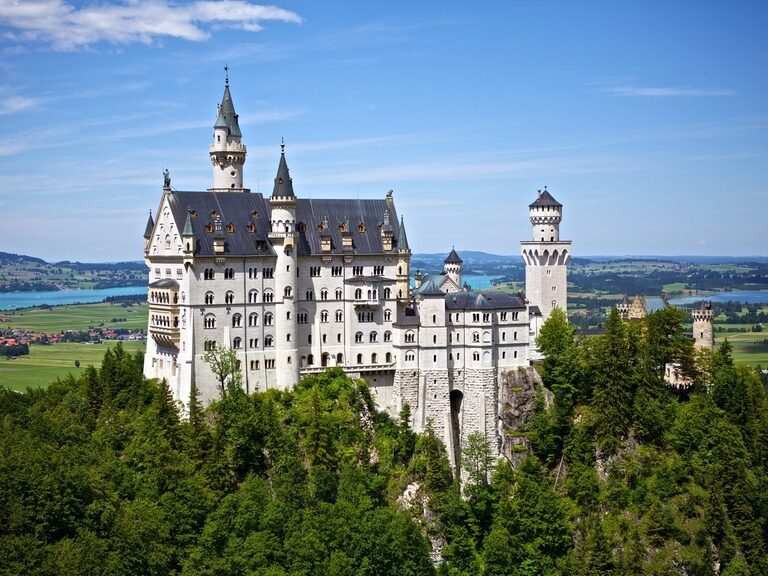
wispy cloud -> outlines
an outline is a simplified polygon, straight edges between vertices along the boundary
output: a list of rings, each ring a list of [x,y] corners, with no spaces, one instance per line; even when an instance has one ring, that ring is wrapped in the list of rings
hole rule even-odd
[[[669,86],[639,86],[634,84],[624,83],[617,83],[601,81],[591,84],[597,87],[599,91],[608,93],[616,96],[631,97],[654,97],[658,98],[673,97],[714,97],[731,96],[735,94],[735,91],[730,89],[710,88],[671,87]]]
[[[294,12],[277,7],[254,4],[246,0],[201,0],[187,4],[177,4],[164,0],[126,0],[122,2],[98,4],[78,7],[63,0],[0,0],[0,24],[6,28],[5,39],[21,42],[44,42],[59,50],[76,50],[100,42],[123,44],[138,42],[148,44],[163,38],[175,38],[197,42],[207,40],[213,27],[233,28],[253,32],[262,30],[262,22],[273,21],[300,23],[303,19]]]

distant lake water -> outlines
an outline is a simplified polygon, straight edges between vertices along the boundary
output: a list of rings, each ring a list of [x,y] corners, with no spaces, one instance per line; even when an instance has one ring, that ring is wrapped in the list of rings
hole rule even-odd
[[[702,300],[720,303],[731,301],[751,304],[768,303],[768,291],[734,291],[732,292],[722,292],[706,296],[702,295],[696,296],[689,296],[670,299],[670,303],[674,305],[682,305],[691,304]]]
[[[493,287],[492,281],[501,278],[501,276],[493,275],[462,275],[462,282],[469,284],[473,291],[492,289]]]
[[[35,292],[22,292],[0,293],[0,310],[10,310],[45,305],[61,305],[79,303],[91,303],[100,302],[107,297],[146,294],[147,286],[130,286],[104,289],[95,289],[89,290],[75,289],[55,291]]]

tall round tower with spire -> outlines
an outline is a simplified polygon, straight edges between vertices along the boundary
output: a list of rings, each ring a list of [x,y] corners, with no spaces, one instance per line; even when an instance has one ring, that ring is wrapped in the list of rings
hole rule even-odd
[[[532,226],[532,241],[521,241],[521,249],[526,268],[526,296],[532,307],[538,307],[544,323],[555,307],[567,311],[567,268],[571,255],[571,241],[560,240],[559,228],[562,218],[562,205],[545,189],[540,191],[537,198],[529,207],[529,215]]]
[[[296,209],[297,203],[285,157],[283,144],[278,168],[270,201],[271,209],[271,230],[268,236],[277,256],[274,273],[275,287],[275,329],[274,344],[276,356],[276,385],[281,389],[288,389],[299,381],[298,335],[298,327],[296,311],[297,285]]]
[[[246,191],[243,187],[243,167],[246,157],[246,146],[241,143],[241,132],[229,88],[229,81],[227,73],[222,101],[218,108],[218,115],[214,127],[214,139],[209,148],[209,153],[213,168],[213,184],[212,191],[232,191],[241,192]]]
[[[693,328],[694,346],[698,349],[708,349],[710,350],[714,348],[714,332],[713,327],[714,311],[712,310],[711,303],[706,303],[702,302],[699,308],[692,311]]]

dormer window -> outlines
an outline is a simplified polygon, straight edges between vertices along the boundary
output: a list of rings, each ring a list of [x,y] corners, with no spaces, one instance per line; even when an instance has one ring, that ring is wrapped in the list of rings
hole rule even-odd
[[[231,223],[230,222],[227,226],[227,232],[229,233],[233,233],[235,232],[235,228],[233,224]]]
[[[259,218],[259,213],[256,211],[252,211],[250,215],[252,219],[256,219]]]
[[[207,223],[205,227],[205,231],[208,233],[212,233],[214,229],[212,224],[211,223]]]
[[[366,232],[366,228],[365,224],[361,222],[358,226],[358,230],[360,233],[364,233]]]
[[[210,212],[210,215],[212,219],[216,219],[217,215],[218,217],[218,212],[215,210],[214,210]]]
[[[303,222],[299,222],[297,226],[297,231],[301,233],[306,232],[306,224]]]
[[[256,226],[252,223],[247,226],[247,228],[248,232],[253,234],[254,233],[256,232]]]

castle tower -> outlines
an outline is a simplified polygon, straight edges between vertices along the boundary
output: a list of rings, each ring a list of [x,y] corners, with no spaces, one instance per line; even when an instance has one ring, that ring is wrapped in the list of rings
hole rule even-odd
[[[296,224],[296,207],[297,203],[284,154],[284,145],[281,145],[281,155],[270,203],[271,207],[271,230],[268,236],[277,256],[274,272],[275,288],[275,332],[274,337],[276,384],[279,389],[289,389],[299,380],[298,329],[296,312],[297,284]]]
[[[714,311],[712,310],[711,303],[706,303],[702,302],[699,308],[692,311],[694,346],[698,349],[706,349],[710,350],[714,348],[714,334],[713,327]]]
[[[539,191],[538,197],[529,207],[529,215],[532,226],[532,241],[521,241],[521,249],[526,268],[526,296],[531,305],[538,307],[542,317],[542,323],[548,318],[555,307],[567,310],[567,268],[571,255],[571,241],[560,240],[559,227],[562,217],[562,206],[544,187],[544,191]]]
[[[460,291],[462,287],[461,276],[463,266],[463,262],[453,247],[451,251],[444,261],[444,274],[450,279],[454,286],[452,290],[447,290],[451,292]]]
[[[220,191],[227,190],[243,192],[243,167],[246,157],[246,147],[241,142],[241,133],[238,122],[238,116],[235,111],[229,88],[228,74],[225,81],[225,88],[222,101],[218,108],[218,115],[214,127],[214,139],[209,148],[209,153],[213,168],[213,184],[212,191]]]

